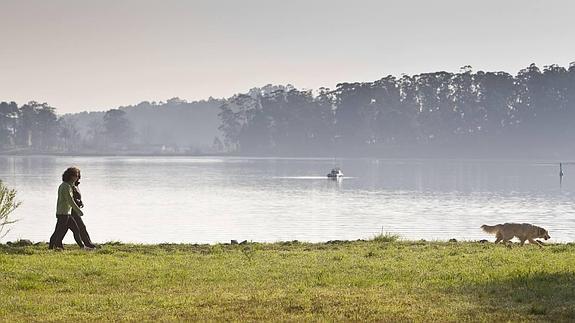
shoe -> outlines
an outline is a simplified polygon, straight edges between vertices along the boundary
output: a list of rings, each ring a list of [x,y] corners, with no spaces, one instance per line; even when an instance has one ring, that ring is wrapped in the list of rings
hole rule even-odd
[[[87,246],[85,246],[81,249],[88,251],[91,251],[95,249],[95,248]]]

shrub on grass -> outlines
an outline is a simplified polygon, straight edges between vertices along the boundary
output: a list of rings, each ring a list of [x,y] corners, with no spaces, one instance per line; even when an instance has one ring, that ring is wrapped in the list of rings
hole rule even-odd
[[[0,239],[4,237],[9,231],[9,229],[4,231],[7,225],[11,224],[16,222],[16,220],[10,220],[9,215],[22,203],[16,201],[16,190],[10,189],[4,185],[0,179]]]
[[[397,234],[394,234],[387,232],[383,233],[382,233],[375,235],[372,239],[372,241],[379,242],[394,242],[399,240],[400,238],[401,237]]]

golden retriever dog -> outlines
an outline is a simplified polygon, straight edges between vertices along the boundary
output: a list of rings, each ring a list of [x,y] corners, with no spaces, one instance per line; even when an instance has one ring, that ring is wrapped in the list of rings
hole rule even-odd
[[[503,241],[504,244],[511,244],[510,240],[516,237],[520,240],[521,245],[523,245],[527,239],[532,244],[537,244],[540,248],[544,244],[534,239],[538,238],[542,238],[546,240],[551,239],[546,229],[527,223],[505,223],[503,224],[498,224],[493,226],[483,225],[481,227],[485,232],[497,235],[496,236],[495,244]]]

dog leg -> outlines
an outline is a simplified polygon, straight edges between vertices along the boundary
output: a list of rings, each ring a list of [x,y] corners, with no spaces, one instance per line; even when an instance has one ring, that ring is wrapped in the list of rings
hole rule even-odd
[[[529,239],[530,244],[536,244],[541,248],[544,246],[538,241],[533,239]]]
[[[525,242],[525,239],[521,239],[520,242],[520,246],[523,246]]]
[[[496,244],[500,242],[501,242],[501,241],[503,238],[501,234],[502,233],[497,233],[496,235],[496,239],[494,243]]]

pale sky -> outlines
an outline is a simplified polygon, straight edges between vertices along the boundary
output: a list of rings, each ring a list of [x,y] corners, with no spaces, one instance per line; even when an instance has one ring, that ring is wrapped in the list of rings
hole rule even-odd
[[[399,0],[395,1],[257,0],[156,0],[12,0],[0,0],[0,101],[16,101],[19,105],[31,100],[50,103],[60,113],[106,109],[148,101],[164,101],[175,96],[188,100],[226,97],[265,84],[292,84],[299,88],[316,89],[323,86],[333,88],[337,82],[372,81],[388,75],[415,74],[442,70],[456,72],[461,66],[470,65],[476,70],[516,72],[534,62],[540,66],[555,64],[567,67],[575,58],[575,1],[493,0]]]

